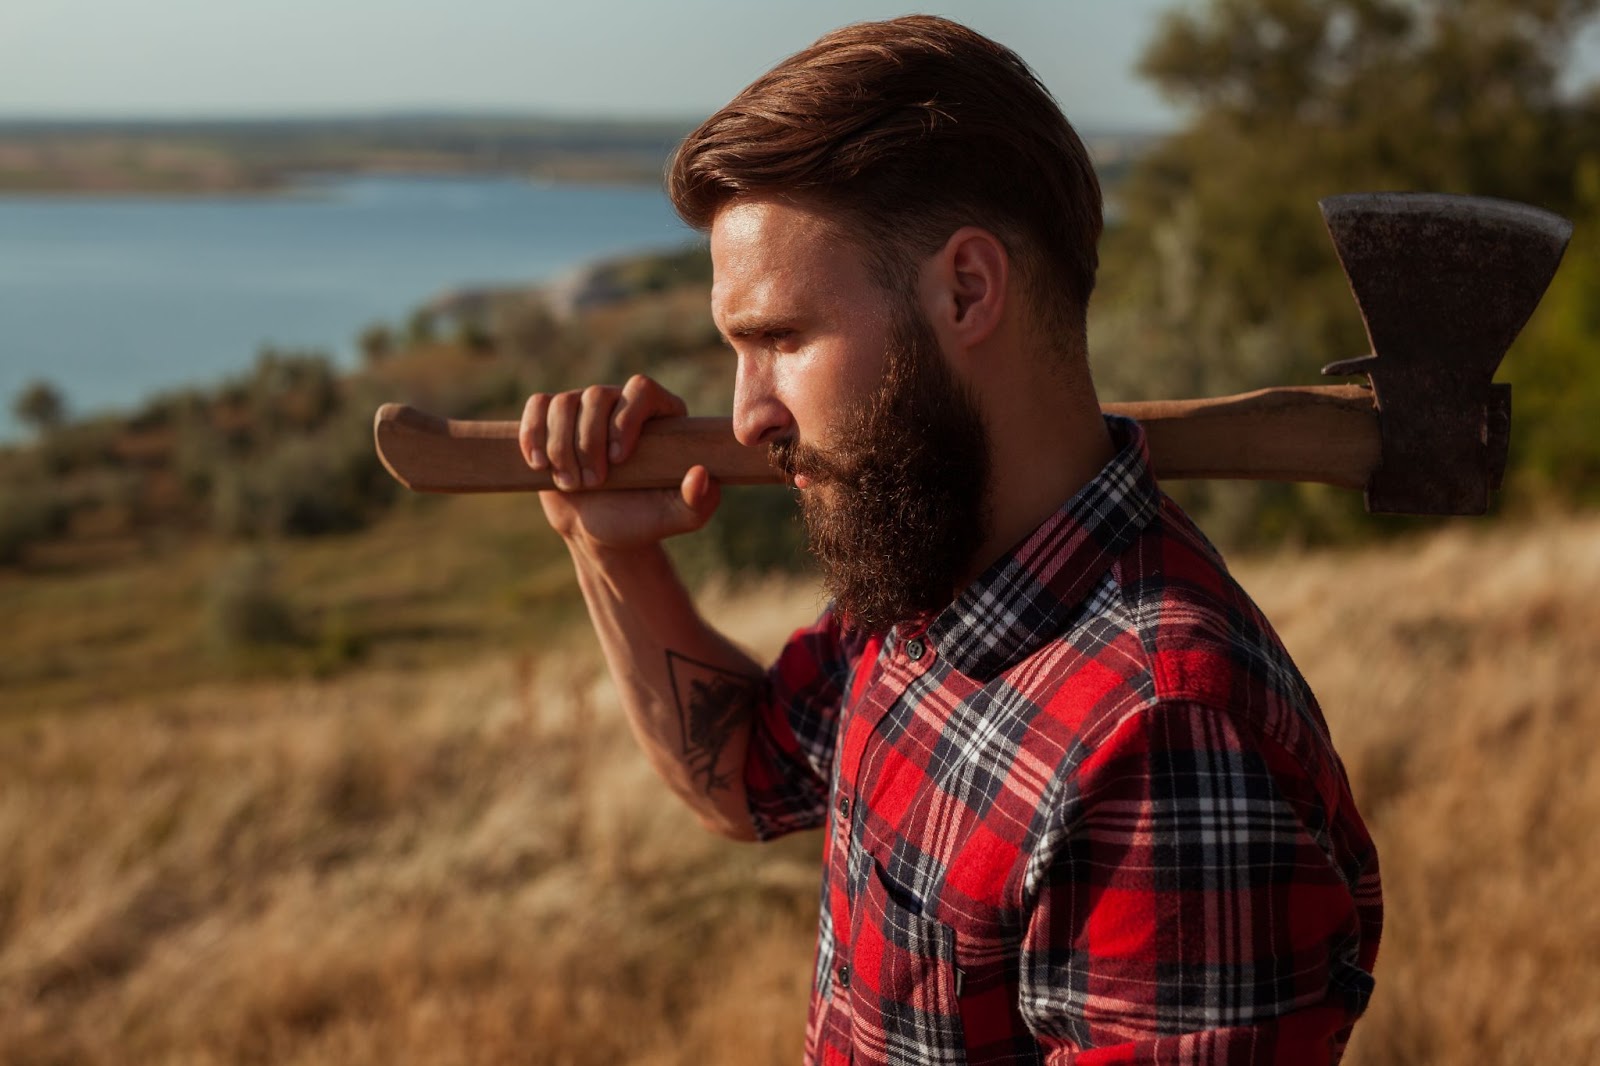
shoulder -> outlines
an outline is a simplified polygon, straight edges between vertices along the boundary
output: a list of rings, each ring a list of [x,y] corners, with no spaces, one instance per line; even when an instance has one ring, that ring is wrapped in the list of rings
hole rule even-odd
[[[1297,733],[1327,733],[1311,689],[1267,617],[1227,568],[1220,554],[1177,506],[1164,497],[1159,514],[1116,560],[1099,591],[1099,618],[1086,614],[1079,626],[1098,628],[1103,647],[1095,662],[1115,670],[1123,689],[1121,699],[1105,706],[1103,719],[1087,724],[1101,736],[1129,714],[1167,706],[1205,707],[1234,717],[1246,733],[1260,733],[1294,749]],[[1079,633],[1065,632],[1060,639],[1068,644],[1085,643]],[[1081,683],[1076,678],[1061,677],[1063,692]]]
[[[1220,555],[1177,507],[1165,500],[1160,514],[1113,564],[1074,623],[1018,669],[1029,671],[1041,712],[1033,724],[1033,744],[1050,767],[1050,782],[1040,797],[1040,817],[1070,818],[1081,802],[1087,779],[1104,772],[1107,762],[1149,745],[1174,753],[1249,751],[1260,755],[1275,779],[1304,779],[1329,807],[1338,804],[1347,784],[1315,696],[1267,618],[1229,572]]]

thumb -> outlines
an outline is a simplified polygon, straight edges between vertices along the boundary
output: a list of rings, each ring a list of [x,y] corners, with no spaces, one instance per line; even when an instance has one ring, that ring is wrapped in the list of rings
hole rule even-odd
[[[700,529],[712,516],[720,502],[720,486],[710,475],[704,466],[697,465],[691,468],[685,475],[677,493],[671,496],[669,522],[676,534]]]

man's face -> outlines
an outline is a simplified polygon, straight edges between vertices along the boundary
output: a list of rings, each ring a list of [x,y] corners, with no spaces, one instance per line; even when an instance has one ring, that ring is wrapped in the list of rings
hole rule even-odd
[[[837,608],[855,627],[876,632],[948,604],[986,531],[987,436],[976,404],[955,379],[914,294],[891,298],[871,277],[859,253],[817,212],[776,200],[737,200],[719,213],[712,227],[713,316],[739,356],[734,418],[736,434],[745,445],[767,444],[799,492],[811,545]]]

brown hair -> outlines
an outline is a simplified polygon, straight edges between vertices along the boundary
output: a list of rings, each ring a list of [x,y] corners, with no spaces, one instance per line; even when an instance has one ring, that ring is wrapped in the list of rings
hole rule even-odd
[[[919,263],[964,224],[982,225],[1006,243],[1042,327],[1056,347],[1081,348],[1084,314],[1095,279],[1102,222],[1101,191],[1084,145],[1049,93],[1016,53],[956,23],[933,16],[910,16],[882,22],[859,23],[836,30],[760,77],[685,139],[668,168],[667,187],[675,209],[690,226],[704,231],[727,201],[744,194],[783,193],[814,201],[839,214],[887,290],[908,292]]]

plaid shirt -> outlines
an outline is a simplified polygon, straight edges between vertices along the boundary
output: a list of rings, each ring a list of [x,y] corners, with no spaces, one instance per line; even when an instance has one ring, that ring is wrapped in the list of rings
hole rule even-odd
[[[805,1056],[810,1063],[1306,1063],[1335,1061],[1368,998],[1382,919],[1377,859],[1316,701],[1274,633],[1201,534],[1154,485],[1141,428],[1123,419],[1109,419],[1121,450],[1088,486],[934,618],[875,637],[848,633],[830,612],[791,639],[774,666],[745,771],[753,819],[763,838],[827,824],[820,930]]]

